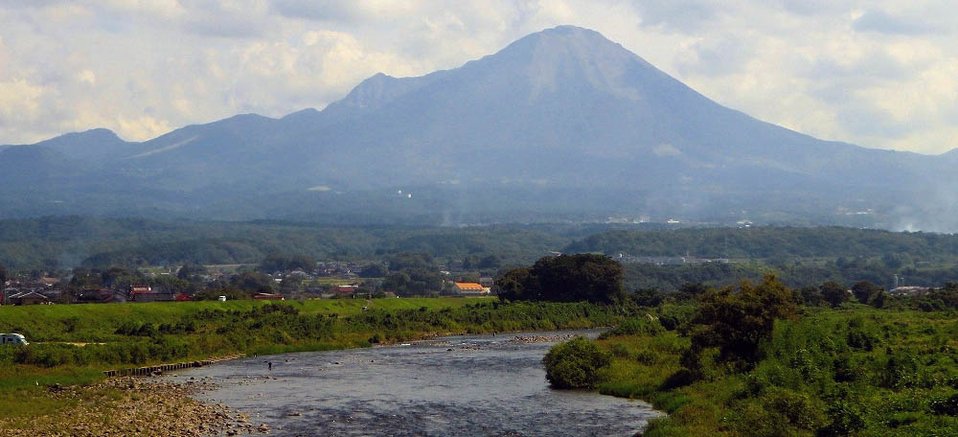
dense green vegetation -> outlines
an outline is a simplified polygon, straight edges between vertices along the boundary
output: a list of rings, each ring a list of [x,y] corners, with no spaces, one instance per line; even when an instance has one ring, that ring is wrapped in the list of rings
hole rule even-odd
[[[850,284],[860,281],[868,281],[892,289],[895,275],[910,285],[935,286],[958,279],[958,236],[918,232],[914,233],[832,227],[799,228],[787,227],[749,227],[745,228],[699,228],[644,230],[616,230],[592,234],[565,247],[566,252],[595,252],[614,256],[625,255],[626,284],[629,289],[653,289],[673,291],[688,283],[706,283],[714,285],[728,285],[745,278],[757,281],[771,271],[790,287],[816,285],[828,281]],[[642,263],[631,262],[629,258],[683,257],[691,255],[691,263],[655,265],[652,259]],[[697,262],[705,259],[712,262]]]
[[[958,288],[951,288],[919,298],[890,298],[882,310],[851,302],[832,305],[796,307],[797,296],[771,276],[759,283],[706,291],[695,300],[682,303],[666,302],[616,326],[595,343],[613,356],[609,365],[599,369],[597,387],[601,393],[645,399],[670,415],[653,421],[643,435],[654,436],[740,435],[749,436],[812,435],[828,436],[859,435],[956,435],[958,431],[958,318]],[[557,354],[568,346],[562,344],[553,349]]]
[[[292,254],[317,259],[372,259],[403,252],[427,253],[435,257],[462,260],[468,258],[478,260],[493,254],[507,264],[531,262],[549,251],[557,250],[574,239],[591,233],[590,228],[578,226],[499,226],[460,228],[418,227],[338,227],[304,223],[272,222],[226,222],[154,221],[142,219],[114,219],[71,217],[46,217],[36,219],[0,220],[0,264],[14,270],[47,270],[68,269],[76,266],[95,267],[200,264],[259,264],[271,256],[287,257]]]
[[[582,337],[578,337],[572,340],[563,343],[551,348],[542,361],[546,370],[546,377],[552,387],[563,389],[582,388],[593,388],[600,379],[599,372],[602,368],[609,365],[611,361],[610,355],[602,350],[595,344]]]
[[[578,254],[540,258],[532,267],[526,268],[521,267],[510,270],[499,276],[496,281],[501,299],[510,300],[554,301],[567,302],[583,301],[609,303],[621,301],[625,296],[622,284],[623,277],[621,265],[605,256],[588,254]]]
[[[757,282],[770,271],[790,287],[797,288],[832,281],[847,285],[865,280],[890,290],[896,275],[907,285],[936,286],[958,279],[958,236],[928,233],[907,233],[831,227],[674,228],[665,226],[579,225],[494,226],[454,228],[426,227],[335,227],[306,223],[274,222],[207,222],[67,217],[49,217],[18,220],[0,220],[0,265],[14,272],[67,270],[77,266],[105,270],[114,267],[133,269],[154,266],[229,264],[258,265],[265,273],[295,267],[311,260],[358,260],[381,266],[400,254],[428,254],[436,265],[460,264],[464,269],[488,271],[531,263],[553,250],[568,253],[603,253],[623,263],[626,290],[651,289],[676,292],[686,284],[729,285],[746,278]],[[395,278],[401,285],[430,279]]]
[[[879,230],[835,227],[745,227],[741,228],[694,228],[648,231],[618,230],[594,234],[572,244],[565,249],[571,252],[602,252],[610,255],[624,253],[636,256],[680,256],[688,254],[704,258],[758,259],[827,257],[832,258],[882,257],[917,258],[929,260],[942,257],[953,259],[958,255],[958,236],[932,233],[906,232],[899,233]]]

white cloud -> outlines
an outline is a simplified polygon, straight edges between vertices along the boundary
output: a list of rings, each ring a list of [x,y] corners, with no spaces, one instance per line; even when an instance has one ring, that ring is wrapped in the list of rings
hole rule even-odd
[[[958,20],[949,1],[776,0],[655,0],[525,0],[480,2],[442,0],[270,1],[85,0],[63,1],[0,2],[0,143],[33,142],[72,130],[106,127],[129,139],[142,140],[183,125],[206,122],[247,111],[275,117],[307,107],[321,108],[347,93],[352,86],[376,72],[405,77],[453,67],[498,50],[523,35],[560,24],[572,24],[595,29],[722,104],[812,135],[878,147],[939,152],[958,146],[957,49],[953,42]]]

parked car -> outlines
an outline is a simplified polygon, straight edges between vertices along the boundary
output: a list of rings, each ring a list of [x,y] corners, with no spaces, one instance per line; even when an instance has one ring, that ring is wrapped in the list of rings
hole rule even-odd
[[[0,333],[0,345],[30,345],[22,334],[16,333]]]

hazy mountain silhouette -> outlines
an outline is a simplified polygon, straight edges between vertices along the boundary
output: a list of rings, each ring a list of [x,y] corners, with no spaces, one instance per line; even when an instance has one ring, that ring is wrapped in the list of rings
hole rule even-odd
[[[321,111],[308,109],[277,119],[245,114],[208,124],[189,126],[143,143],[126,143],[105,129],[67,135],[33,145],[0,148],[0,199],[11,200],[6,216],[91,211],[107,214],[154,214],[233,218],[290,218],[341,221],[423,222],[455,224],[500,221],[600,220],[606,217],[732,221],[743,219],[781,223],[833,223],[954,229],[950,223],[922,218],[924,211],[951,211],[949,165],[958,161],[954,152],[937,157],[872,149],[821,140],[764,122],[715,103],[594,31],[563,25],[524,37],[497,53],[452,69],[412,78],[394,78],[380,73],[360,83],[346,97]],[[28,190],[34,199],[58,199],[56,206],[22,200]],[[43,178],[16,169],[43,166]]]

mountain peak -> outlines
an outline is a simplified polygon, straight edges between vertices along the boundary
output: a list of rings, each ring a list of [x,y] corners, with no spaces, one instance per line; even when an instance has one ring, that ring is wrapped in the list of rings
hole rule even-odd
[[[97,128],[79,132],[68,133],[36,144],[55,147],[59,146],[68,147],[78,144],[94,143],[109,144],[113,144],[126,143],[114,132],[105,128]]]
[[[203,125],[193,125],[143,143],[124,143],[109,131],[98,130],[55,138],[56,147],[7,148],[0,159],[0,204],[22,203],[13,213],[46,213],[31,201],[38,193],[48,198],[70,198],[89,211],[129,211],[132,204],[152,208],[160,202],[177,211],[195,211],[208,217],[326,217],[339,223],[405,217],[411,221],[439,219],[444,223],[487,223],[491,221],[591,220],[609,217],[679,217],[712,221],[737,220],[743,215],[787,221],[860,224],[880,223],[896,227],[899,219],[915,227],[912,217],[955,217],[952,191],[929,197],[928,193],[955,186],[948,171],[958,152],[946,154],[945,159],[869,150],[817,140],[755,119],[711,101],[594,30],[562,25],[523,37],[497,52],[456,68],[402,79],[379,73],[360,83],[343,99],[320,111],[305,110],[277,120],[247,114]],[[333,185],[342,196],[307,189]],[[396,189],[415,189],[415,197],[397,198]],[[938,229],[958,229],[958,223],[928,223]],[[45,172],[47,185],[37,185],[36,168]],[[861,216],[845,211],[876,211]]]

